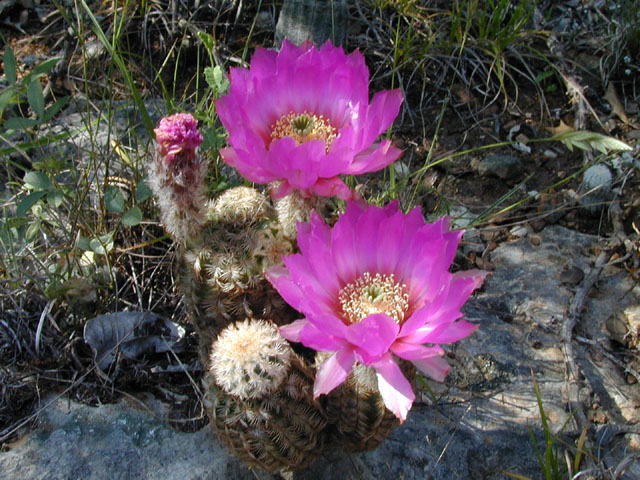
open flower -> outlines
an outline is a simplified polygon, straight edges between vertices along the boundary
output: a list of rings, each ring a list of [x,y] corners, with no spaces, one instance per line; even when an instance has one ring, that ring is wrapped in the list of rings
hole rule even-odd
[[[401,155],[401,150],[392,146],[389,140],[374,143],[380,134],[388,129],[399,112],[403,97],[399,90],[377,92],[369,104],[368,91],[369,73],[363,56],[357,51],[347,55],[342,48],[326,43],[318,50],[310,42],[298,47],[285,40],[279,52],[258,47],[252,58],[249,69],[231,68],[229,93],[215,102],[218,115],[229,134],[229,147],[221,150],[222,159],[250,181],[263,184],[278,181],[272,195],[277,199],[297,189],[304,196],[337,196],[343,199],[351,199],[351,191],[337,175],[356,175],[379,170],[390,164]]]
[[[266,276],[284,299],[306,317],[280,329],[282,335],[290,341],[300,342],[318,351],[334,352],[318,369],[314,389],[315,396],[328,393],[344,381],[356,362],[372,367],[376,372],[379,390],[386,406],[403,422],[416,396],[396,361],[396,357],[412,362],[420,370],[436,380],[443,381],[449,368],[448,364],[440,357],[445,353],[440,345],[457,341],[471,334],[478,327],[462,319],[461,307],[471,294],[484,280],[487,272],[475,270],[453,273],[449,272],[462,231],[449,231],[449,218],[442,218],[432,224],[425,224],[418,206],[406,215],[400,211],[396,201],[383,208],[371,206],[364,208],[356,202],[349,202],[346,211],[331,230],[314,211],[309,224],[298,224],[298,242],[301,252],[284,258],[285,266],[275,267]]]

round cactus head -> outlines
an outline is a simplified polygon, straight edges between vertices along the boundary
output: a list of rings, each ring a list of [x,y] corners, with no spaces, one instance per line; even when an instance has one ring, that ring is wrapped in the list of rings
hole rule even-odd
[[[247,319],[230,325],[222,331],[213,345],[210,360],[210,371],[217,385],[227,393],[242,398],[258,398],[277,389],[286,377],[290,366],[293,352],[289,344],[279,333],[276,327],[270,322],[263,320]]]

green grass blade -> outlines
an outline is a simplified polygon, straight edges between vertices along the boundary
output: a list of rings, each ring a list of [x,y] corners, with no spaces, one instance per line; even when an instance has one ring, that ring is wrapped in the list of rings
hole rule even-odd
[[[93,30],[102,44],[103,44],[121,73],[129,89],[137,108],[141,115],[146,128],[151,134],[154,128],[154,124],[147,111],[143,100],[130,74],[123,58],[107,38],[98,21],[87,4],[85,0],[79,0],[79,3],[93,24]]]

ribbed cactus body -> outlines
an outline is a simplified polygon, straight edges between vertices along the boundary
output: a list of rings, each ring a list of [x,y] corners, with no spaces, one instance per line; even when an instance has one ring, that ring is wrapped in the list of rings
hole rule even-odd
[[[192,321],[200,337],[200,355],[206,367],[208,361],[210,345],[220,331],[233,321],[247,317],[256,318],[269,317],[282,324],[292,321],[292,311],[263,276],[264,270],[280,262],[283,254],[291,253],[293,249],[292,242],[281,235],[275,212],[268,199],[254,188],[238,187],[226,191],[207,207],[207,221],[201,228],[199,236],[191,241],[179,254],[179,285],[185,295]]]
[[[378,390],[375,369],[364,365],[357,364],[344,382],[327,396],[325,403],[325,410],[329,422],[334,425],[336,431],[334,442],[348,451],[353,453],[372,450],[378,447],[400,423],[397,417],[386,407]],[[412,379],[415,373],[409,365],[402,365],[404,374],[410,373]]]
[[[209,408],[212,425],[220,440],[231,452],[249,465],[272,472],[293,470],[308,464],[317,458],[324,448],[326,437],[326,422],[313,401],[313,375],[310,368],[293,351],[287,341],[280,336],[274,324],[263,320],[246,320],[228,326],[213,344],[209,371],[205,375],[206,403]]]
[[[315,461],[323,451],[326,439],[325,421],[311,403],[294,399],[285,393],[279,392],[271,398],[242,400],[227,394],[214,384],[209,391],[210,416],[213,427],[222,443],[229,449],[232,454],[244,461],[247,465],[271,472],[288,471],[301,468]]]

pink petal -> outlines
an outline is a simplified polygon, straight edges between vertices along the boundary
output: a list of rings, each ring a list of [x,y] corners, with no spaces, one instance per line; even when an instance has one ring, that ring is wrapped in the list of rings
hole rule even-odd
[[[369,133],[369,138],[374,139],[379,135],[386,131],[391,125],[398,114],[402,103],[404,99],[401,89],[388,90],[377,92],[374,96],[370,104],[367,116]]]
[[[293,191],[294,189],[289,183],[289,182],[285,180],[280,180],[275,186],[271,186],[269,190],[271,197],[275,199],[279,199],[284,197]],[[266,182],[259,182],[262,183],[268,183]]]
[[[331,178],[319,178],[310,189],[315,194],[319,196],[335,196],[342,200],[351,200],[353,197],[353,193],[343,181],[337,177]]]
[[[298,244],[301,251],[308,261],[318,282],[323,285],[324,289],[336,296],[341,287],[336,272],[331,263],[326,260],[331,257],[330,238],[330,231],[318,214],[312,214],[309,224],[299,223],[298,230]]]
[[[430,377],[438,381],[443,382],[445,379],[450,367],[447,362],[440,357],[431,357],[419,360],[413,360],[412,362],[417,368]]]
[[[385,140],[378,144],[374,144],[354,156],[353,161],[349,167],[343,172],[352,175],[358,175],[369,172],[377,171],[389,165],[399,158],[403,152],[399,149],[391,145],[390,140]]]
[[[441,356],[444,354],[444,350],[439,346],[428,346],[417,344],[413,344],[400,341],[396,341],[391,347],[391,351],[397,356],[406,360],[412,361],[414,360],[427,358],[435,356]]]
[[[355,361],[354,351],[349,348],[345,348],[336,352],[321,364],[317,371],[314,386],[314,399],[320,395],[329,393],[346,379],[351,370]]]
[[[348,328],[341,319],[332,314],[327,315],[314,315],[308,318],[313,325],[326,334],[347,339],[348,333]]]
[[[400,368],[395,362],[389,353],[384,358],[373,366],[377,373],[378,388],[386,407],[390,410],[399,418],[401,422],[404,422],[415,398],[415,395],[409,382],[404,376]]]
[[[292,280],[304,297],[300,303],[300,311],[307,313],[313,311],[313,306],[316,306],[324,311],[332,311],[336,301],[335,296],[335,292],[327,290],[326,286],[318,281],[319,279],[315,275],[307,257],[300,254],[294,254],[282,258],[284,263],[290,274]],[[310,310],[308,306],[312,306]]]
[[[373,362],[378,361],[382,355],[388,352],[390,347],[396,339],[399,327],[392,318],[385,314],[372,314],[361,321],[347,327],[345,338],[356,347],[356,354],[362,358],[362,363],[369,365]]]
[[[352,282],[360,272],[357,263],[356,230],[353,228],[362,212],[353,202],[349,202],[346,211],[339,219],[334,226],[331,233],[331,247],[333,256],[334,267],[343,285]]]
[[[397,213],[384,221],[380,225],[380,231],[384,233],[380,235],[377,247],[378,252],[377,259],[377,271],[383,273],[388,274],[396,272],[396,267],[399,257],[405,253],[400,250],[404,234],[405,236],[404,227],[405,214],[399,211]],[[396,277],[396,281],[403,280]]]
[[[300,311],[304,304],[305,297],[303,293],[295,282],[293,281],[289,272],[284,266],[276,266],[265,272],[265,277],[273,286],[287,303],[297,310]]]
[[[421,343],[445,344],[458,341],[468,336],[477,329],[480,325],[475,325],[463,320],[460,320],[452,323],[436,325],[432,328],[419,329],[414,333],[406,338],[407,341]]]
[[[247,163],[244,159],[245,154],[241,152],[243,156],[241,157],[236,149],[230,147],[226,147],[219,150],[224,162],[233,167],[237,168],[242,175],[249,180],[258,183],[267,183],[276,179],[276,177],[270,172],[259,165],[255,165],[254,163]]]
[[[300,334],[302,330],[309,322],[305,319],[300,319],[290,323],[292,324],[285,325],[279,328],[279,333],[286,339],[292,342],[301,342],[300,338]]]
[[[257,47],[252,56],[250,64],[252,75],[256,77],[268,77],[272,76],[276,65],[277,51],[268,49],[261,47]]]
[[[385,218],[382,211],[377,208],[369,208],[359,216],[355,228],[358,233],[357,242],[356,255],[358,256],[357,261],[361,271],[374,272],[377,268],[378,245],[381,225],[381,223]],[[387,233],[383,231],[383,234]]]
[[[426,340],[432,333],[436,329],[443,325],[450,325],[463,316],[463,314],[459,310],[447,311],[440,310],[430,315],[428,308],[427,309],[419,311],[421,314],[422,325],[417,328],[410,330],[408,328],[406,332],[399,334],[403,341],[410,343],[431,343]],[[417,326],[420,322],[416,322],[413,326]],[[422,311],[427,312],[422,315]],[[417,312],[414,316],[418,314]]]
[[[300,332],[300,341],[304,345],[317,351],[327,351],[334,352],[348,346],[348,342],[339,336],[332,335],[326,330],[319,328],[310,320]]]

